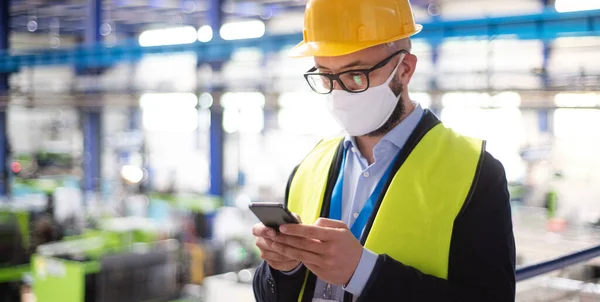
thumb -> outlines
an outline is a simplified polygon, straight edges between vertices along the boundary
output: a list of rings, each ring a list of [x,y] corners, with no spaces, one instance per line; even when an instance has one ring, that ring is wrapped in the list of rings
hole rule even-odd
[[[346,229],[348,228],[346,224],[343,222],[339,220],[335,220],[326,218],[320,218],[315,222],[315,226],[318,226],[330,228],[342,228]]]

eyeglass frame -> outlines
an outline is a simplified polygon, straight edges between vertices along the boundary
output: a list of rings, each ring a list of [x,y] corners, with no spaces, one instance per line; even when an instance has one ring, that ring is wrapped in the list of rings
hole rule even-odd
[[[311,89],[316,93],[324,95],[329,94],[333,91],[334,85],[334,81],[337,81],[339,83],[343,90],[352,93],[362,93],[370,88],[370,73],[371,73],[385,66],[396,56],[402,53],[409,54],[411,53],[406,50],[402,49],[402,50],[397,51],[372,67],[365,69],[356,69],[344,71],[336,74],[322,73],[316,73],[317,67],[313,67],[305,73],[304,72],[304,77],[308,84]],[[355,91],[349,90],[344,84],[340,77],[342,75],[349,73],[357,73],[359,72],[364,73],[367,80],[367,84],[365,90]],[[316,91],[310,83],[308,76],[316,76],[314,75],[328,78],[331,84],[329,91],[324,93]]]

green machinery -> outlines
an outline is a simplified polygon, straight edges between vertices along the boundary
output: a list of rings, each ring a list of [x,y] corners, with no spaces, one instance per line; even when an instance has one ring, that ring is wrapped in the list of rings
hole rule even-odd
[[[26,276],[28,276],[31,270],[30,261],[31,256],[37,244],[39,244],[34,235],[38,219],[47,216],[46,211],[38,205],[32,204],[28,204],[26,200],[20,200],[17,202],[0,203],[0,301],[19,301],[14,297],[18,297],[20,290],[19,288]],[[21,195],[36,193],[48,194],[53,191],[56,186],[57,182],[54,180],[47,181],[41,180],[34,184],[35,180],[30,180],[30,183],[14,186]],[[51,232],[56,231],[53,224]]]
[[[170,301],[178,296],[179,290],[177,280],[178,243],[173,240],[159,240],[158,233],[151,223],[146,220],[138,218],[120,218],[103,220],[101,230],[86,230],[80,235],[64,237],[61,241],[40,245],[32,256],[30,251],[29,226],[30,212],[11,210],[0,211],[0,301],[19,301],[20,287],[25,279],[32,283],[33,293],[38,301],[51,302],[158,301]]]
[[[13,212],[9,210],[3,209],[0,212],[0,301],[17,301],[19,293],[19,285],[21,280],[30,270],[28,253],[29,247],[29,213],[25,211],[17,211]]]
[[[19,288],[26,280],[32,284],[32,290],[38,301],[50,302],[159,301],[172,301],[177,299],[183,282],[201,283],[206,270],[204,266],[198,265],[206,261],[213,262],[202,250],[201,245],[187,243],[179,249],[179,243],[174,240],[160,240],[159,230],[147,219],[135,217],[100,219],[97,230],[86,229],[81,235],[67,236],[59,241],[41,245],[35,248],[31,238],[32,222],[37,215],[27,209],[19,210],[14,208],[0,209],[0,255],[9,246],[14,249],[5,255],[21,255],[19,259],[0,260],[0,292],[6,293],[4,285],[9,285],[13,295],[7,298],[0,294],[0,301],[18,301]],[[221,205],[221,201],[214,198],[195,198],[191,197],[165,198],[165,196],[151,196],[155,199],[162,200],[167,207],[191,214],[190,226],[195,230],[193,235],[202,237],[208,233],[209,219],[214,210]],[[202,272],[182,277],[181,273],[193,263],[202,268]],[[159,207],[149,212],[160,213],[167,212],[165,208]],[[175,233],[161,228],[160,232],[169,237]],[[52,191],[55,187],[48,182],[47,188],[41,192]],[[44,187],[37,183],[32,187]]]
[[[178,245],[172,240],[158,241],[154,232],[136,228],[124,228],[120,230],[90,230],[79,236],[67,237],[62,241],[40,246],[37,253],[32,258],[33,292],[38,301],[51,302],[153,301],[169,301],[178,295],[175,266]]]

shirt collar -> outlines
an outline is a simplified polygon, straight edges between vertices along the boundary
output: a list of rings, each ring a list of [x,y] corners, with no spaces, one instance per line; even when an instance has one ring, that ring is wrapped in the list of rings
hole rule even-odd
[[[411,113],[401,122],[397,125],[389,132],[383,137],[381,141],[386,141],[391,143],[398,148],[402,148],[418,124],[424,112],[424,110],[419,103],[415,103],[415,107]],[[350,136],[346,134],[344,141],[344,147],[347,149],[352,147],[357,148],[355,137]]]

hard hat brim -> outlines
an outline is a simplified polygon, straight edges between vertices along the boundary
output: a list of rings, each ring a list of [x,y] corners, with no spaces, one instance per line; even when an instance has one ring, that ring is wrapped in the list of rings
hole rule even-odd
[[[422,25],[416,23],[414,32],[408,34],[397,36],[385,41],[368,41],[361,43],[347,43],[325,42],[301,42],[291,49],[288,55],[294,58],[317,56],[329,57],[346,55],[352,53],[375,46],[407,38],[417,34],[423,29]]]

